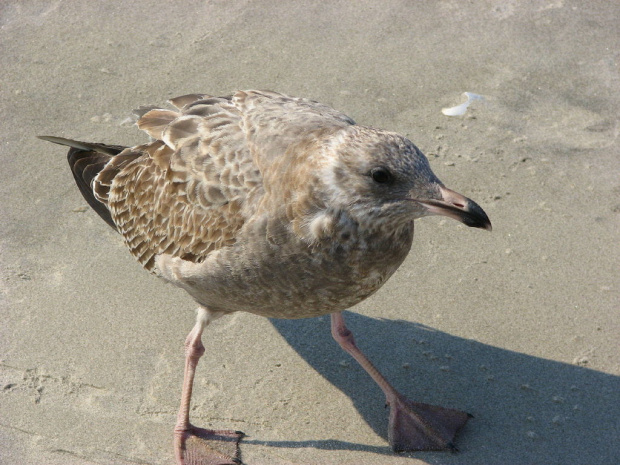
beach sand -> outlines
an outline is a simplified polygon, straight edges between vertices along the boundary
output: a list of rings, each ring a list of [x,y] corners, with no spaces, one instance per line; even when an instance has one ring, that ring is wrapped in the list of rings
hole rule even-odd
[[[436,174],[449,187],[479,202],[495,226],[492,234],[437,217],[417,221],[413,251],[399,271],[377,294],[345,314],[360,346],[395,385],[411,399],[465,410],[475,415],[456,439],[460,453],[392,453],[387,443],[387,413],[381,393],[364,371],[331,340],[328,317],[295,321],[271,320],[239,313],[215,322],[205,333],[206,354],[198,368],[191,416],[198,426],[240,429],[248,435],[240,448],[246,465],[581,464],[620,464],[618,437],[620,412],[619,221],[620,203],[618,30],[620,7],[613,2],[537,1],[346,2],[186,1],[82,2],[76,1],[4,1],[0,7],[0,112],[3,136],[0,146],[0,464],[173,464],[172,435],[182,382],[184,338],[193,325],[195,305],[187,294],[147,274],[125,249],[119,236],[88,208],[74,184],[63,149],[34,138],[40,134],[116,144],[136,144],[147,140],[127,119],[132,109],[191,92],[225,95],[236,89],[269,89],[326,102],[364,124],[404,133],[426,153]],[[465,91],[481,95],[462,116],[445,116],[440,109],[461,104]]]

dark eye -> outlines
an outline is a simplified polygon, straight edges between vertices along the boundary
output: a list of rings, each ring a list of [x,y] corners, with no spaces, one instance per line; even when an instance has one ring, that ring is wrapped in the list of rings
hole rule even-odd
[[[375,182],[381,184],[390,183],[392,180],[392,175],[388,169],[384,167],[377,167],[370,170],[370,175]]]

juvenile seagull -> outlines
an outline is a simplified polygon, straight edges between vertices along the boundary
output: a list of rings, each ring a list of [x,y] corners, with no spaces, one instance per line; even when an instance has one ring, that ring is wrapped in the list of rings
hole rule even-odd
[[[374,294],[400,266],[411,248],[415,219],[430,215],[446,215],[474,228],[492,229],[487,215],[475,202],[445,187],[433,173],[424,155],[411,141],[395,133],[358,125],[349,117],[321,103],[266,91],[239,91],[224,98],[195,93],[169,100],[178,110],[142,109],[137,125],[155,141],[130,148],[49,137],[43,139],[70,147],[67,158],[79,189],[90,206],[122,236],[131,253],[148,271],[187,291],[199,305],[196,323],[185,341],[186,359],[181,404],[174,432],[175,457],[179,465],[206,463],[230,464],[239,462],[237,445],[243,433],[233,431],[201,429],[190,424],[189,411],[195,368],[205,349],[201,341],[203,330],[210,322],[226,314],[242,311],[273,318],[308,318],[331,313],[332,337],[361,364],[383,391],[390,409],[388,440],[395,451],[452,450],[454,436],[469,418],[465,412],[410,401],[394,389],[356,346],[340,312]],[[216,439],[233,442],[235,452],[226,454],[214,447]]]

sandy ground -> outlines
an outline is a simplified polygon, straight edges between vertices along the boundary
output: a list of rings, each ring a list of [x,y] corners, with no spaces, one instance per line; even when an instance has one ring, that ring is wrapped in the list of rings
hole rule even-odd
[[[205,335],[207,354],[199,366],[192,415],[198,425],[244,430],[249,435],[241,448],[245,465],[394,464],[620,464],[618,441],[620,412],[619,231],[620,191],[619,132],[620,80],[618,69],[620,6],[615,2],[538,1],[318,2],[184,1],[86,2],[80,1],[3,1],[0,7],[1,224],[0,455],[1,464],[173,464],[171,432],[180,395],[184,339],[193,323],[193,303],[187,295],[147,274],[127,253],[119,238],[85,205],[66,166],[65,151],[33,137],[46,134],[119,144],[135,144],[146,138],[125,121],[132,108],[191,92],[225,94],[235,89],[265,88],[324,101],[363,123],[396,131],[409,136],[428,156],[436,173],[448,186],[478,201],[492,218],[494,232],[471,230],[451,220],[431,218],[418,222],[413,252],[399,271],[379,293],[346,314],[359,343],[396,386],[413,399],[464,409],[476,415],[457,438],[461,453],[392,454],[386,442],[387,415],[380,390],[329,337],[329,318],[277,322],[241,313],[216,322]],[[440,109],[460,103],[464,90],[486,96],[461,117],[445,117]]]

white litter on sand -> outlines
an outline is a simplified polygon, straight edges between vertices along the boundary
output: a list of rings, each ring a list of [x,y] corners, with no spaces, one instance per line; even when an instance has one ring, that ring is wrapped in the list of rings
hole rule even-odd
[[[461,94],[467,98],[466,102],[456,106],[448,108],[443,108],[442,111],[443,114],[449,116],[459,116],[464,115],[469,105],[475,100],[484,100],[484,97],[480,95],[468,92],[463,92],[465,93]]]

